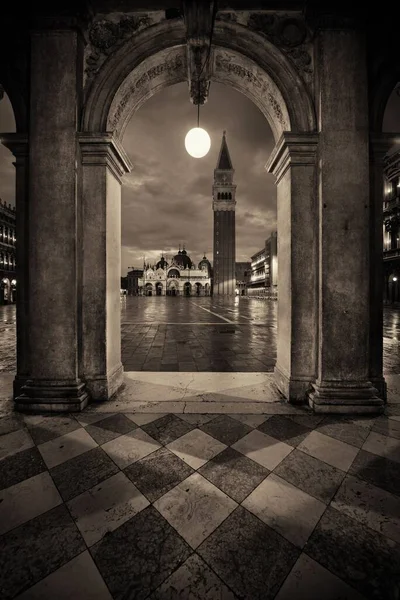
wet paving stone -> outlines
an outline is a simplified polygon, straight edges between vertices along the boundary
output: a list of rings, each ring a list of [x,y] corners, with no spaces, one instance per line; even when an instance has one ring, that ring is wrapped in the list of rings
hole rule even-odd
[[[169,371],[176,372],[190,370],[185,363],[190,363],[192,371],[259,372],[273,372],[276,358],[277,302],[245,298],[236,299],[220,298],[125,297],[121,302],[122,363],[126,371]],[[384,308],[383,355],[384,373],[389,374],[400,374],[400,308]],[[16,305],[0,306],[0,372],[13,372],[16,367]]]

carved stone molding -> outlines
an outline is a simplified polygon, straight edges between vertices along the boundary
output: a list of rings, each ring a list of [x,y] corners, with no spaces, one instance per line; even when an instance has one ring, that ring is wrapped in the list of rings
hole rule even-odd
[[[291,133],[284,133],[278,141],[270,156],[270,157],[265,167],[267,171],[274,174],[276,178],[276,184],[280,181],[290,167],[297,166],[303,166],[316,165],[318,141],[318,134],[310,133],[305,134]]]
[[[103,134],[81,133],[78,136],[82,159],[82,164],[88,166],[98,166],[100,165],[107,166],[120,182],[123,175],[130,172],[133,168],[130,160],[118,139],[110,133]]]
[[[160,20],[158,15],[149,14],[135,15],[124,14],[116,20],[106,18],[98,17],[91,25],[88,31],[88,45],[85,54],[85,74],[87,79],[91,79],[98,71],[108,56],[124,43],[125,41],[144,29],[154,24]]]
[[[308,28],[303,16],[299,14],[295,16],[277,13],[251,12],[248,18],[248,27],[268,38],[271,42],[282,50],[295,65],[298,71],[307,82],[311,82],[314,69],[313,63],[312,40],[312,31]]]
[[[278,88],[272,80],[266,78],[264,73],[255,65],[250,69],[247,60],[246,67],[239,54],[235,54],[231,51],[228,52],[222,49],[215,50],[214,71],[214,75],[221,81],[233,82],[237,81],[242,88],[244,83],[247,89],[255,96],[263,97],[265,111],[271,116],[273,123],[270,122],[272,128],[280,132],[290,129],[290,120],[284,100]]]
[[[133,111],[141,105],[143,99],[152,95],[152,90],[156,89],[164,83],[169,84],[182,81],[186,78],[186,58],[183,47],[166,51],[143,62],[135,71],[131,72],[121,85],[111,105],[107,123],[107,130],[112,131],[116,131],[118,136],[123,129],[124,124]]]

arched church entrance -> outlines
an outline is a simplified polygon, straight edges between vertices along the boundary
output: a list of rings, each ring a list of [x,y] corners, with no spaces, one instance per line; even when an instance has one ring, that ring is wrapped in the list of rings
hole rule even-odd
[[[231,86],[248,96],[263,111],[277,142],[266,167],[276,176],[278,213],[279,292],[277,358],[274,380],[285,397],[294,402],[307,401],[318,412],[380,412],[383,403],[373,384],[379,385],[378,374],[371,383],[369,359],[369,325],[370,295],[368,197],[368,138],[367,95],[363,93],[366,74],[364,48],[359,36],[321,27],[316,34],[321,42],[318,70],[318,124],[313,86],[289,52],[293,32],[305,40],[303,21],[286,23],[289,40],[285,50],[265,36],[262,29],[230,19],[216,19],[207,78]],[[44,241],[40,254],[31,252],[29,278],[36,286],[29,305],[37,320],[29,324],[31,345],[30,372],[22,389],[16,392],[16,405],[23,410],[79,410],[91,400],[108,399],[122,384],[119,286],[121,180],[132,167],[120,141],[128,120],[145,101],[162,88],[189,79],[192,87],[196,64],[184,20],[177,18],[138,28],[136,33],[114,43],[109,28],[99,19],[90,32],[85,65],[76,66],[83,57],[74,28],[33,38],[32,52],[46,58],[31,67],[31,94],[36,120],[35,130],[30,133],[29,151],[36,159],[30,162],[30,243],[33,251],[44,218],[49,232],[64,224],[56,239],[63,245],[62,264]],[[81,119],[77,120],[76,92],[83,66],[86,70]],[[69,295],[63,300],[59,290],[48,295],[48,288],[59,281],[61,270],[69,284]],[[360,200],[351,205],[351,215],[347,215],[349,191]],[[55,141],[51,149],[53,161],[47,161],[49,134]],[[56,194],[60,199],[55,211],[47,210]],[[349,245],[343,235],[356,223]],[[349,165],[342,151],[345,144],[353,159]],[[62,91],[54,93],[61,76],[65,84]],[[346,98],[337,94],[345,86]]]
[[[185,282],[184,287],[183,285],[183,290],[184,296],[188,297],[191,296],[192,290],[192,285],[189,283],[191,282]]]
[[[161,296],[163,293],[163,284],[161,282],[157,282],[156,285],[156,294],[157,296]]]

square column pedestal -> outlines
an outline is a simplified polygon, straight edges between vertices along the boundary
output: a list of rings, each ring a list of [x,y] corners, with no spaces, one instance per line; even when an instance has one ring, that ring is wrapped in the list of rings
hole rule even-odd
[[[81,154],[82,230],[82,375],[92,400],[105,400],[110,398],[123,383],[123,369],[121,361],[121,319],[120,296],[121,246],[121,177],[131,170],[132,166],[119,141],[110,133],[98,134],[82,133],[78,136]]]
[[[276,145],[266,166],[267,170],[276,176],[277,192],[278,264],[279,263],[277,360],[274,373],[277,387],[290,402],[301,403],[305,401],[307,392],[316,376],[317,346],[317,299],[318,245],[317,241],[318,229],[316,215],[317,208],[316,165],[318,134],[284,133]]]

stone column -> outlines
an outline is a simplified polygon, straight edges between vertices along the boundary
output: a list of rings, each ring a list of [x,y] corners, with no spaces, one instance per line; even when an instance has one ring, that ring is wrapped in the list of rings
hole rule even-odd
[[[370,134],[370,247],[371,251],[370,262],[370,341],[369,364],[369,378],[378,391],[378,395],[385,401],[387,393],[386,384],[383,374],[383,307],[385,279],[383,265],[383,213],[384,191],[384,158],[386,154],[395,143],[398,138],[395,134]]]
[[[275,378],[277,386],[287,399],[293,402],[305,402],[306,393],[316,376],[317,344],[317,271],[318,265],[317,218],[316,158],[318,139],[317,134],[284,133],[274,148],[266,168],[276,176],[277,192],[278,261],[279,269],[277,360],[275,368]]]
[[[88,403],[88,395],[79,376],[79,338],[78,265],[80,261],[78,237],[79,210],[76,189],[76,134],[80,92],[82,85],[83,42],[77,30],[71,27],[64,29],[44,28],[33,32],[31,37],[29,160],[29,188],[28,257],[29,279],[27,293],[29,299],[27,336],[29,340],[29,379],[15,398],[17,410],[25,411],[61,411],[80,410]]]
[[[14,383],[14,396],[18,396],[22,387],[29,378],[30,369],[29,362],[29,274],[28,267],[29,233],[28,170],[28,138],[26,134],[12,133],[1,135],[1,142],[15,155],[16,179],[16,267],[17,291],[16,305],[17,311],[16,344],[17,365]]]
[[[132,166],[121,145],[111,133],[80,133],[79,138],[82,168],[81,187],[83,211],[82,216],[82,332],[83,338],[82,361],[82,376],[92,399],[97,400],[109,399],[123,383],[123,370],[121,359],[120,273],[121,269],[121,177],[131,170]]]
[[[383,409],[383,402],[370,380],[370,279],[371,275],[370,246],[369,148],[366,52],[364,34],[351,28],[343,29],[339,22],[327,18],[317,36],[318,73],[319,147],[319,336],[318,371],[317,379],[308,400],[315,412],[344,413],[380,413]]]

